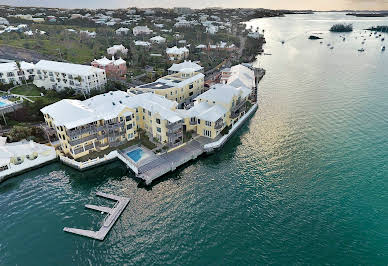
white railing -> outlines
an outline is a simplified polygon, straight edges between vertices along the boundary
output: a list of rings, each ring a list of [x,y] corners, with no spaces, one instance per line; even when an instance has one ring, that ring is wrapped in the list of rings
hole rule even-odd
[[[111,160],[117,158],[117,151],[113,151],[101,158],[99,157],[83,162],[79,162],[64,156],[60,155],[60,160],[65,163],[76,168],[80,169],[80,170],[88,168]]]

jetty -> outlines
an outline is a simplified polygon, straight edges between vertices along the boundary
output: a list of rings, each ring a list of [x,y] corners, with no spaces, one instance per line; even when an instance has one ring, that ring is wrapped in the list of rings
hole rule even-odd
[[[97,231],[96,231],[66,227],[62,229],[67,232],[87,237],[99,240],[103,240],[126,207],[129,202],[129,198],[114,195],[101,192],[97,192],[96,195],[102,197],[117,201],[113,208],[106,207],[102,206],[92,205],[88,204],[84,206],[87,208],[108,214],[103,221],[101,228]]]

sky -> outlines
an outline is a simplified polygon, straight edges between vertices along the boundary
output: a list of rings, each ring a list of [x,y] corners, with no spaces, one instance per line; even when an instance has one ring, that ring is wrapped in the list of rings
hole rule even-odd
[[[114,8],[141,7],[162,7],[166,8],[179,7],[186,7],[197,8],[212,7],[235,8],[257,8],[280,9],[301,9],[324,10],[388,10],[388,0],[188,0],[102,0],[0,0],[0,4],[4,4],[16,6],[39,6],[48,7],[71,8],[105,8],[109,9]]]

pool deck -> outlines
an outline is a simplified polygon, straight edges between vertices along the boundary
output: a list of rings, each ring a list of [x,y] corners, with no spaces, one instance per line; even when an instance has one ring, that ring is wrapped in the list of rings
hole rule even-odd
[[[96,195],[102,197],[117,201],[113,208],[103,207],[104,206],[88,205],[90,204],[85,205],[86,208],[109,214],[105,218],[99,231],[95,231],[73,228],[64,227],[63,231],[87,237],[99,240],[103,240],[109,232],[129,202],[129,198],[114,195],[101,192],[97,192]]]

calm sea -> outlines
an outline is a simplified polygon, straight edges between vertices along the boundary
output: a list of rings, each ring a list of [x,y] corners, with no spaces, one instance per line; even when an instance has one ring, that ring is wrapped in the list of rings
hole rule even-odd
[[[224,148],[216,154],[204,157],[166,177],[149,189],[142,188],[133,176],[118,162],[81,173],[63,165],[56,163],[11,179],[0,185],[0,264],[5,265],[142,264],[241,265],[274,263],[279,264],[299,263],[304,264],[350,264],[387,265],[388,260],[388,51],[381,52],[382,41],[366,34],[363,29],[373,25],[388,25],[388,18],[360,18],[348,17],[343,14],[318,13],[314,15],[292,15],[280,18],[259,19],[249,23],[264,30],[268,41],[264,52],[271,54],[258,57],[256,64],[268,70],[260,86],[260,107],[254,116]],[[101,242],[62,232],[64,226],[97,230],[103,218],[99,213],[84,208],[85,204],[112,204],[94,196],[98,190],[130,197],[131,201],[105,240]],[[349,34],[335,34],[327,32],[331,25],[343,20],[354,24],[354,32]],[[313,32],[323,38],[323,43],[306,39]],[[365,52],[357,52],[364,45]],[[328,42],[335,48],[329,49]]]

